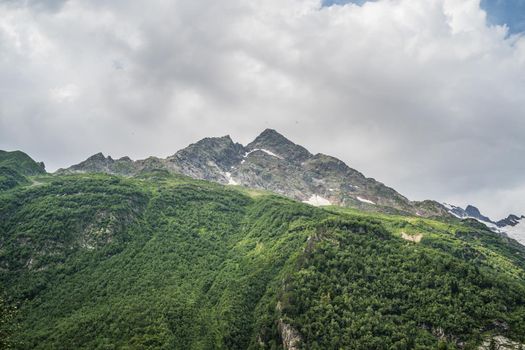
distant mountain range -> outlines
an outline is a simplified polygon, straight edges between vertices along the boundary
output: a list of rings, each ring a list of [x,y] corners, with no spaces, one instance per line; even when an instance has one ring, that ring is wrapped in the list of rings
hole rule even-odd
[[[520,243],[525,245],[525,220],[525,216],[521,215],[522,216],[511,214],[506,218],[498,221],[494,221],[481,213],[479,209],[469,204],[465,209],[445,203],[443,204],[448,210],[449,213],[461,219],[474,219],[484,224],[495,232],[503,233],[519,241]]]

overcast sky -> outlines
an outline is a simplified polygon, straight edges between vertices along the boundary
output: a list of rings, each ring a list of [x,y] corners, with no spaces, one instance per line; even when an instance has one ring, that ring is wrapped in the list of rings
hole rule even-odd
[[[311,151],[334,155],[360,171],[391,186],[412,199],[430,198],[462,205],[472,203],[495,219],[512,212],[525,214],[525,39],[521,35],[522,22],[512,7],[501,5],[502,1],[456,0],[384,0],[354,3],[315,0],[213,1],[185,0],[112,1],[0,0],[0,149],[21,149],[53,170],[74,164],[99,151],[114,157],[128,155],[135,159],[153,155],[164,157],[201,138],[228,134],[245,145],[266,127],[274,128]]]

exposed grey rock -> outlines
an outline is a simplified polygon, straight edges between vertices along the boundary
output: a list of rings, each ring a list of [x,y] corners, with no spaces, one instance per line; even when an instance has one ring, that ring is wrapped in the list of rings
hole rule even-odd
[[[294,143],[273,129],[266,129],[252,142],[245,147],[233,141],[230,136],[206,138],[188,146],[165,159],[151,157],[144,160],[133,161],[128,156],[116,160],[98,153],[84,161],[67,169],[60,169],[59,173],[98,172],[131,176],[154,170],[164,170],[189,176],[194,178],[214,181],[225,184],[237,184],[252,188],[267,190],[301,201],[316,205],[340,205],[372,210],[400,213],[408,213],[427,217],[449,215],[445,207],[435,201],[412,202],[391,188],[351,168],[339,159],[323,154],[312,154],[303,147]]]
[[[498,227],[502,227],[509,226],[513,227],[519,224],[521,220],[525,218],[525,216],[522,215],[520,218],[519,216],[512,214],[510,214],[507,218],[500,220],[497,222],[496,223]]]
[[[520,350],[525,349],[525,344],[519,343],[511,340],[503,336],[495,336],[485,340],[482,345],[477,349],[482,350]]]
[[[276,131],[272,129],[266,129],[252,142],[245,147],[249,151],[256,149],[262,149],[270,151],[277,155],[279,155],[290,162],[299,163],[309,159],[312,155],[303,147],[292,142]]]
[[[235,165],[239,164],[243,158],[245,151],[242,145],[233,142],[229,136],[215,138],[206,138],[179,151],[166,159],[167,168],[195,178],[220,182],[229,183],[227,175]]]
[[[455,216],[462,219],[466,219],[468,218],[475,219],[482,222],[492,224],[497,224],[486,216],[481,213],[479,209],[474,206],[469,205],[464,209],[460,207],[448,204],[445,204],[450,213]]]
[[[489,222],[493,222],[491,219],[486,216],[482,215],[478,208],[475,207],[471,205],[468,205],[465,209],[465,213],[470,217],[472,217],[478,219],[482,221]]]
[[[297,330],[287,324],[281,319],[278,322],[278,330],[282,340],[283,348],[286,350],[298,350],[301,342],[301,338]]]

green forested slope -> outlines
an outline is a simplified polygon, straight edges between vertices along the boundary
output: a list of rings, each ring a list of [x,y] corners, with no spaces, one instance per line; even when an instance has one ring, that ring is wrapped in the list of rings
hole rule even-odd
[[[43,163],[39,163],[35,162],[32,158],[25,153],[21,151],[6,151],[0,150],[0,167],[10,168],[10,169],[14,170],[23,175],[33,175],[44,174],[45,172]]]
[[[26,176],[45,174],[44,165],[36,162],[26,154],[20,151],[15,151],[9,152],[0,150],[0,191],[7,190],[15,187],[18,185],[29,184],[28,180]]]
[[[132,178],[97,175],[40,176],[32,179],[37,185],[22,185],[0,192],[0,282],[6,303],[3,309],[11,312],[16,305],[16,323],[0,327],[11,334],[9,341],[12,347],[22,349],[211,349],[283,348],[283,329],[291,329],[292,341],[298,349],[391,349],[476,347],[485,338],[496,334],[525,343],[525,249],[480,227],[455,221],[443,222],[408,217],[373,214],[335,208],[319,209],[277,196],[155,172]]]

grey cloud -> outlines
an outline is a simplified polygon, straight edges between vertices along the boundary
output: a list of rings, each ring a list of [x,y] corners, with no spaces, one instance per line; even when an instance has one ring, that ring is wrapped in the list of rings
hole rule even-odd
[[[15,7],[30,7],[37,11],[47,11],[54,12],[59,11],[64,4],[70,0],[1,0],[0,4],[9,5]]]

